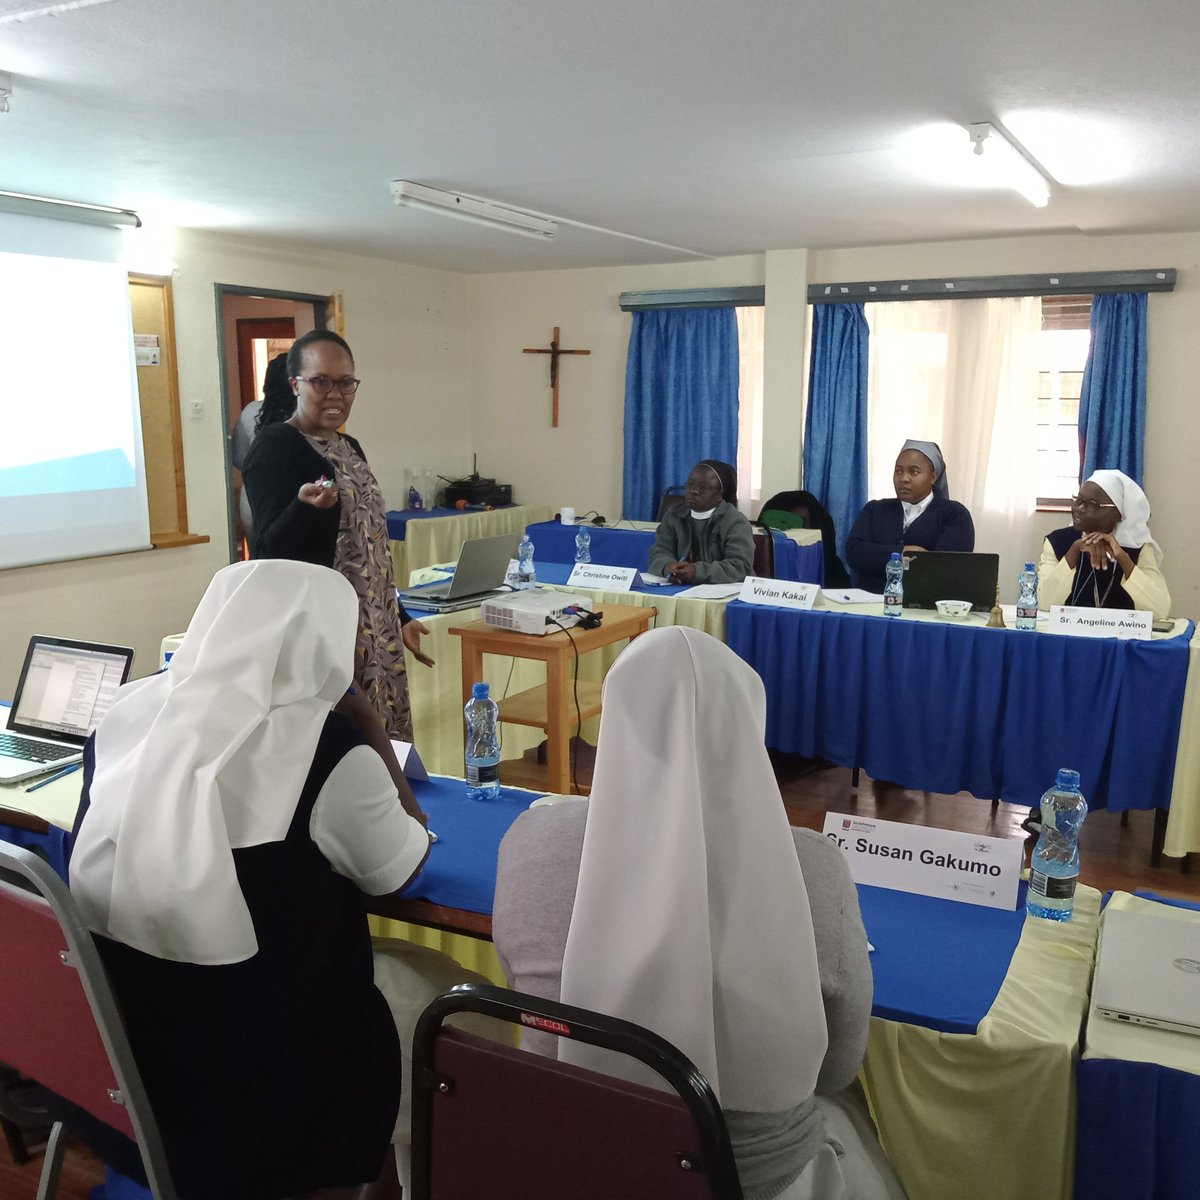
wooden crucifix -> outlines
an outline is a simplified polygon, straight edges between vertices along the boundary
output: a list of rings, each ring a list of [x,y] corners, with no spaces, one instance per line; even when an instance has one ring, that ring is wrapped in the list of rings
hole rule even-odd
[[[552,393],[552,427],[557,428],[559,423],[559,366],[558,361],[560,355],[590,355],[590,349],[562,349],[559,344],[560,334],[560,327],[554,327],[552,340],[549,348],[526,348],[522,351],[527,354],[550,354],[550,381]]]

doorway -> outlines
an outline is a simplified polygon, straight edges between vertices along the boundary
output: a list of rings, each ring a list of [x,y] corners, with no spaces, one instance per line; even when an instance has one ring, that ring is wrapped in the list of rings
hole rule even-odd
[[[290,347],[295,338],[313,329],[330,327],[329,314],[341,311],[336,298],[220,284],[215,285],[224,422],[229,553],[231,562],[249,555],[243,527],[242,481],[240,469],[235,465],[233,437],[246,407],[262,397],[263,375],[270,360]],[[238,446],[244,446],[252,435],[255,410],[250,410]]]

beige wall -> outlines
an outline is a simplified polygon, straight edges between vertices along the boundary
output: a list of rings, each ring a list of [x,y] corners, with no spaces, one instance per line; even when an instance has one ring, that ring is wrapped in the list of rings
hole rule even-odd
[[[467,278],[472,346],[472,427],[481,473],[513,484],[518,501],[572,506],[580,513],[594,509],[614,521],[621,513],[625,363],[632,318],[617,306],[622,291],[763,284],[761,255],[690,264],[471,276]],[[560,359],[560,426],[552,429],[547,356],[523,355],[523,348],[547,346],[557,324],[563,347],[590,349],[590,356]]]
[[[213,539],[205,545],[6,570],[0,576],[0,680],[15,680],[28,637],[37,631],[134,645],[136,676],[156,670],[160,637],[184,628],[211,575],[229,560],[224,423],[222,419],[214,283],[321,294],[344,291],[347,329],[363,384],[348,428],[362,441],[389,500],[399,502],[404,465],[426,464],[458,470],[470,465],[462,444],[470,425],[468,336],[465,283],[462,276],[394,263],[184,232],[177,241],[174,295],[190,528]],[[202,404],[199,417],[189,415],[193,401]]]
[[[366,449],[391,505],[401,505],[404,467],[430,465],[448,476],[468,470],[474,448],[482,472],[514,483],[518,500],[598,510],[612,519],[620,512],[624,375],[630,320],[617,306],[620,291],[766,284],[765,487],[793,486],[798,477],[807,313],[803,291],[810,281],[1170,267],[1180,270],[1175,293],[1150,296],[1146,476],[1176,613],[1200,615],[1200,563],[1190,551],[1187,525],[1195,479],[1192,460],[1200,429],[1192,351],[1200,325],[1200,234],[1088,237],[1077,235],[842,250],[785,251],[684,265],[467,276],[372,260],[187,232],[178,243],[175,302],[191,529],[213,536],[210,545],[8,570],[0,576],[0,673],[13,680],[29,633],[49,632],[132,643],[138,651],[135,673],[153,670],[161,634],[182,629],[210,576],[227,561],[226,471],[213,288],[216,282],[322,294],[344,290],[348,333],[364,383],[349,427]],[[551,430],[547,360],[521,354],[523,347],[547,345],[553,325],[561,326],[564,346],[589,348],[591,356],[562,360],[560,428]],[[1058,521],[1039,516],[1030,545]],[[188,416],[192,400],[202,401],[201,417]]]

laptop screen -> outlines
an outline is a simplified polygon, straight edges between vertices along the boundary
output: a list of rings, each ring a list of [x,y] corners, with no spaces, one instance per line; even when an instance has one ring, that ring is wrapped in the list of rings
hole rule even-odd
[[[118,689],[128,676],[133,652],[126,648],[34,637],[31,641],[15,696],[8,728],[46,737],[61,737],[81,744],[112,705]]]

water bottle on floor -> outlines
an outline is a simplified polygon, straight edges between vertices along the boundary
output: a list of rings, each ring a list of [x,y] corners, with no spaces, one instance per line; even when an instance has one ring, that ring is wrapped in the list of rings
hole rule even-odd
[[[893,551],[886,566],[886,580],[884,590],[884,616],[901,616],[903,612],[903,578],[904,566],[901,554]]]
[[[489,693],[489,686],[485,681],[473,684],[471,700],[464,707],[465,726],[465,761],[466,795],[468,800],[492,800],[500,795],[500,785],[498,767],[500,756],[498,733],[498,706]]]
[[[534,545],[526,531],[518,547],[518,576],[517,589],[526,589],[536,587],[536,574],[534,562]]]
[[[581,524],[578,528],[575,538],[575,563],[591,563],[591,537],[589,529]]]
[[[1016,619],[1015,626],[1017,630],[1036,630],[1038,605],[1038,573],[1036,565],[1028,561],[1018,578],[1019,592],[1016,609]]]
[[[1030,876],[1027,894],[1027,914],[1056,921],[1070,921],[1080,867],[1079,834],[1088,810],[1079,788],[1080,778],[1077,771],[1064,768],[1058,770],[1055,784],[1043,794],[1040,804],[1042,828],[1032,854]]]

